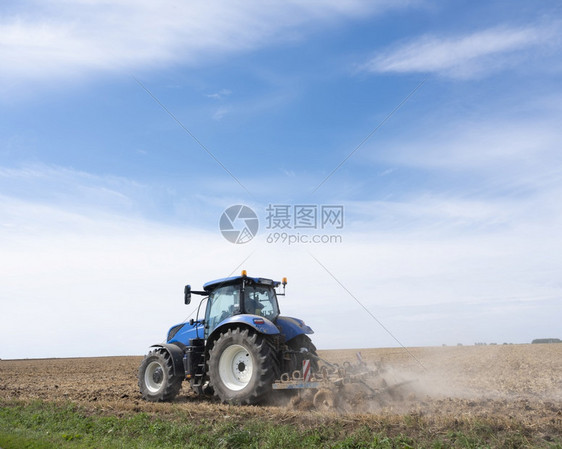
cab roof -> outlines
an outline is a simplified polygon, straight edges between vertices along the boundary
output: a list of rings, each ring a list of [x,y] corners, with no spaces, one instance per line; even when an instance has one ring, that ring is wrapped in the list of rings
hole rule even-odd
[[[227,285],[231,285],[239,283],[244,279],[251,284],[260,284],[274,287],[278,287],[280,284],[280,282],[265,278],[260,278],[245,276],[236,276],[232,277],[224,278],[211,281],[204,284],[203,289],[209,292],[221,286]]]

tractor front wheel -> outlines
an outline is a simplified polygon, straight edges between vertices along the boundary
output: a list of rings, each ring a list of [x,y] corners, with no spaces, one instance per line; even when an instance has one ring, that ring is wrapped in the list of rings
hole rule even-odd
[[[229,329],[216,340],[209,354],[209,373],[210,383],[215,393],[222,401],[237,404],[256,404],[269,393],[274,379],[274,370],[272,364],[272,356],[265,336],[252,332],[247,329]]]
[[[174,369],[172,360],[170,355],[166,350],[158,349],[149,353],[143,360],[139,368],[138,375],[138,384],[142,398],[148,401],[153,402],[171,401],[180,392],[183,377],[174,375]]]

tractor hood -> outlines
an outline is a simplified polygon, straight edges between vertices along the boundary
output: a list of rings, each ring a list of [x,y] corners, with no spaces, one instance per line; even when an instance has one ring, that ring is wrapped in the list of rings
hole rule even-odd
[[[192,325],[187,322],[173,326],[168,332],[167,337],[167,343],[172,343],[177,342],[182,343],[187,346],[189,345],[189,340],[197,338],[203,338],[204,332],[203,325],[196,323]]]
[[[279,329],[284,336],[286,341],[288,341],[299,335],[304,334],[313,334],[314,332],[309,326],[304,323],[304,321],[297,318],[281,316],[278,316],[276,320],[276,324]]]

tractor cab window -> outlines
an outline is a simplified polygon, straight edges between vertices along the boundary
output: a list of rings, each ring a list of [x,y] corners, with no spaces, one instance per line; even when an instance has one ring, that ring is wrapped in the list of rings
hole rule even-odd
[[[240,286],[236,285],[219,287],[210,294],[207,307],[206,318],[206,323],[207,323],[205,336],[209,335],[223,320],[229,317],[240,313]]]
[[[259,315],[269,319],[269,320],[273,320],[277,317],[279,313],[277,299],[273,287],[256,285],[254,286],[246,286],[244,290],[244,313]]]

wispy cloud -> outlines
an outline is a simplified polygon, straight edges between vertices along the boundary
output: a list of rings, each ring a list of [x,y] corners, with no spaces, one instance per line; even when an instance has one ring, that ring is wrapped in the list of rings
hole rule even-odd
[[[374,159],[416,168],[431,169],[474,171],[495,171],[501,167],[503,179],[514,170],[522,168],[540,170],[558,165],[562,158],[559,149],[561,137],[556,116],[547,117],[536,117],[525,119],[488,117],[475,120],[451,119],[446,127],[441,128],[434,122],[436,129],[417,135],[415,141],[402,140],[374,150],[372,154]]]
[[[0,78],[14,83],[18,81],[73,78],[103,71],[141,70],[161,65],[178,64],[199,64],[221,54],[249,50],[286,39],[292,39],[317,25],[351,17],[359,17],[402,6],[408,2],[397,3],[381,1],[368,4],[355,0],[306,3],[292,2],[223,1],[211,3],[202,1],[180,2],[165,0],[156,3],[149,0],[120,0],[105,2],[55,0],[48,3],[36,0],[26,0],[0,19]]]
[[[225,115],[227,115],[229,111],[229,108],[225,106],[222,106],[218,108],[213,115],[213,119],[219,121],[223,119]]]
[[[216,100],[221,100],[231,95],[232,93],[230,90],[226,89],[222,89],[217,92],[210,94],[205,95],[209,98]]]
[[[532,51],[541,46],[559,43],[558,35],[561,29],[558,25],[511,27],[507,26],[491,28],[463,35],[441,37],[433,35],[426,35],[381,52],[362,67],[369,71],[383,73],[407,73],[414,72],[439,74],[447,77],[464,79],[482,76],[511,66],[532,55]]]
[[[40,164],[34,164],[16,168],[6,168],[0,167],[0,190],[3,195],[8,195],[18,199],[38,201],[43,203],[56,204],[66,207],[72,206],[73,210],[91,211],[102,210],[106,212],[118,210],[122,211],[126,210],[129,214],[137,212],[134,198],[142,197],[146,192],[147,186],[127,178],[116,176],[101,176],[60,166]]]
[[[191,176],[172,185],[156,180],[139,181],[123,176],[96,174],[56,165],[34,163],[12,168],[0,167],[0,196],[5,205],[12,204],[7,198],[24,202],[32,209],[46,206],[60,209],[77,216],[82,215],[103,220],[115,214],[124,214],[128,217],[160,222],[187,223],[199,229],[215,229],[218,217],[225,207],[241,202],[241,198],[224,176],[195,173]],[[303,174],[287,172],[280,170],[260,175],[253,174],[246,176],[243,181],[259,200],[264,202],[279,198],[281,191],[283,198],[291,197],[296,198],[310,184]],[[40,224],[41,220],[31,220],[25,224],[17,219],[19,214],[8,215],[16,221],[8,220],[0,214],[0,230],[3,222],[9,227],[30,226],[34,228]],[[252,202],[250,206],[260,207]]]

